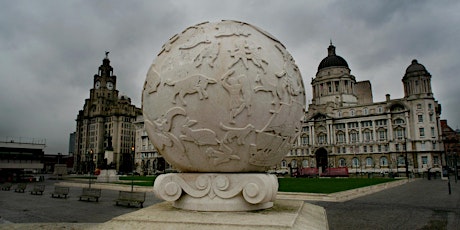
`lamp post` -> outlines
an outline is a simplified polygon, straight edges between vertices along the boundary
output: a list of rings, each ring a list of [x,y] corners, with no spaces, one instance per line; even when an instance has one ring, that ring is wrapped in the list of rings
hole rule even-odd
[[[88,160],[89,168],[89,188],[91,188],[91,181],[93,174],[92,166],[93,164],[93,150],[91,149],[89,153],[89,156],[91,160],[89,162]]]
[[[131,147],[132,155],[132,168],[131,183],[131,192],[133,192],[133,190],[134,182],[133,184],[134,178],[133,179],[134,175],[135,168],[134,170],[135,161],[134,163],[135,153],[135,147],[133,146]]]
[[[406,177],[409,178],[408,161],[407,143],[407,139],[405,137],[404,141],[404,145],[403,148],[405,149],[403,149],[405,152],[405,163]]]

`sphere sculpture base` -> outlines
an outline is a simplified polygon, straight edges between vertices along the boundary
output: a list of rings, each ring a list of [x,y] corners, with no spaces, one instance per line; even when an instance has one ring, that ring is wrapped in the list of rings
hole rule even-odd
[[[275,175],[260,173],[173,173],[169,174],[163,174],[156,178],[154,185],[154,191],[156,196],[161,199],[168,201],[174,201],[173,206],[182,209],[200,211],[244,211],[264,209],[272,207],[276,197],[278,186],[278,182]]]

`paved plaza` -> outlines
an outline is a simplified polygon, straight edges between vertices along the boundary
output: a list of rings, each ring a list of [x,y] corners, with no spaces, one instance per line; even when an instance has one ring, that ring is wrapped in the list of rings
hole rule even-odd
[[[306,201],[326,208],[330,229],[457,229],[460,224],[460,182],[451,181],[451,194],[448,193],[447,181],[438,179],[437,180],[417,179],[408,183],[344,202]],[[103,189],[101,198],[99,202],[78,201],[78,197],[81,192],[81,187],[71,187],[69,198],[63,199],[51,198],[50,194],[54,188],[55,180],[45,180],[46,188],[43,195],[31,195],[26,188],[26,193],[16,193],[12,191],[0,191],[0,229],[9,229],[12,223],[99,223],[106,222],[117,216],[138,210],[140,208],[120,206],[116,206],[114,201],[118,194],[118,190],[108,189]],[[153,192],[147,192],[145,207],[161,202],[154,196]]]

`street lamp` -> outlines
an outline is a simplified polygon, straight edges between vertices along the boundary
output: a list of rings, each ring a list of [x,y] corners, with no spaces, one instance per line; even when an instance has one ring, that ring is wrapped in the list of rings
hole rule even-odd
[[[405,149],[403,149],[405,152],[405,163],[406,177],[409,178],[408,162],[408,158],[407,145],[407,140],[408,139],[404,138],[404,144],[403,148]]]
[[[93,174],[92,166],[93,164],[93,150],[91,149],[89,153],[89,158],[90,156],[91,161],[88,161],[89,167],[89,188],[91,188],[91,181]]]
[[[131,147],[132,155],[132,168],[131,183],[131,192],[133,192],[133,188],[134,172],[135,170],[134,169],[135,161],[134,163],[135,153],[135,147],[133,146]]]

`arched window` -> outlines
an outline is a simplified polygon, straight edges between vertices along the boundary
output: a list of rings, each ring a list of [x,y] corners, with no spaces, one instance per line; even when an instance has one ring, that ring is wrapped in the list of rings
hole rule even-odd
[[[302,166],[303,168],[307,168],[309,166],[308,162],[309,161],[305,159],[305,160],[302,161]]]
[[[355,167],[359,167],[360,166],[359,161],[360,160],[356,157],[355,156],[352,160],[352,166]]]
[[[383,156],[380,158],[380,166],[388,166],[388,161],[387,157]]]
[[[338,162],[340,168],[341,167],[346,167],[346,160],[344,158],[340,158]]]
[[[286,160],[282,160],[281,162],[281,166],[282,168],[286,168],[287,167],[287,163]]]
[[[355,143],[359,142],[359,136],[357,131],[351,131],[349,135],[350,135],[349,138],[351,143]]]
[[[297,162],[294,158],[291,162],[291,168],[297,168]]]
[[[368,167],[372,167],[373,165],[373,159],[371,157],[367,157],[366,160],[366,166]]]

